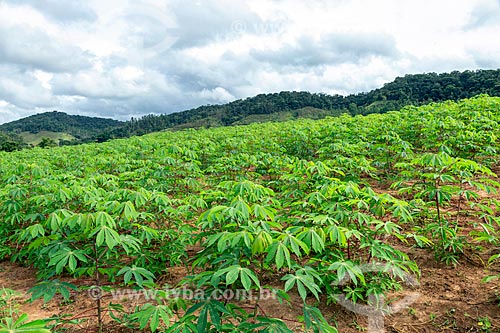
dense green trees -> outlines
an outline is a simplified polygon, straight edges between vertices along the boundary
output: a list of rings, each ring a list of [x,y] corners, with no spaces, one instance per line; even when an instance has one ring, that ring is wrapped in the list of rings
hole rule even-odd
[[[438,74],[434,73],[411,75],[400,77],[378,89],[368,92],[346,96],[304,92],[286,92],[263,94],[222,105],[207,105],[177,113],[158,115],[150,115],[124,122],[108,119],[68,115],[61,112],[50,112],[32,116],[0,126],[0,130],[12,133],[29,132],[36,133],[40,131],[64,132],[72,135],[79,140],[75,142],[103,142],[115,138],[122,138],[170,129],[210,127],[246,124],[257,122],[288,120],[298,118],[309,118],[316,119],[348,113],[352,115],[378,113],[383,113],[393,110],[397,110],[406,105],[420,105],[431,102],[468,98],[481,94],[487,94],[491,96],[500,96],[500,70],[479,70]],[[9,144],[4,150],[11,149]]]
[[[431,102],[468,98],[481,94],[487,94],[491,96],[500,96],[500,70],[479,70],[438,74],[434,73],[411,75],[396,78],[393,82],[386,84],[381,88],[366,93],[362,93],[346,96],[304,92],[284,92],[258,95],[254,97],[235,101],[224,105],[208,105],[181,112],[164,115],[149,115],[127,122],[121,127],[113,129],[109,132],[108,137],[128,137],[132,135],[140,135],[169,128],[179,128],[225,126],[240,123],[267,121],[267,115],[310,107],[326,111],[319,117],[334,116],[342,113],[359,114],[382,113],[392,110],[397,110],[406,105],[420,105]],[[248,116],[255,116],[249,121],[244,121]],[[313,114],[304,117],[316,118]],[[261,115],[260,118],[253,115]]]
[[[34,115],[15,121],[0,125],[0,130],[5,132],[14,133],[28,132],[33,133],[37,133],[41,131],[62,132],[67,133],[79,139],[87,139],[95,136],[111,128],[121,126],[122,122],[111,119],[71,115],[61,112],[54,111]]]
[[[5,133],[0,131],[0,151],[3,151],[10,152],[24,148],[25,146],[22,141],[22,139],[18,136],[12,133]]]
[[[42,148],[53,147],[57,146],[58,145],[54,140],[50,138],[44,137],[41,141],[38,146]]]

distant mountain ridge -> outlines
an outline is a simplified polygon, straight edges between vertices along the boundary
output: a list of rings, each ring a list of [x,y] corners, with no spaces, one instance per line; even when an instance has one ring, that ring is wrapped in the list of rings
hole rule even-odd
[[[326,116],[336,116],[342,113],[357,114],[381,113],[393,110],[397,110],[407,105],[421,105],[426,103],[469,98],[481,94],[487,94],[491,96],[500,96],[500,70],[478,70],[437,74],[435,73],[408,75],[400,77],[378,89],[365,93],[353,94],[346,96],[304,92],[286,92],[263,94],[221,105],[208,105],[181,112],[161,115],[148,115],[136,120],[126,122],[124,126],[113,129],[102,135],[106,138],[117,138],[144,134],[171,128],[175,129],[234,125],[251,122],[274,120],[287,120],[299,117],[322,118]],[[315,108],[323,111],[314,113],[309,112],[303,113],[297,111],[306,108]],[[276,118],[277,114],[284,115]]]
[[[69,115],[63,112],[53,111],[33,115],[14,121],[0,125],[0,131],[19,134],[23,132],[27,132],[35,134],[42,131],[66,133],[79,139],[86,139],[94,137],[100,134],[104,131],[123,126],[123,122],[113,119],[75,115]]]
[[[60,138],[67,134],[77,139],[71,143],[100,142],[115,138],[121,138],[169,129],[176,129],[221,126],[239,125],[267,121],[282,121],[304,117],[316,119],[347,113],[353,115],[386,112],[392,110],[397,110],[406,105],[421,105],[427,103],[468,98],[481,94],[487,94],[491,96],[500,96],[500,70],[477,70],[437,74],[433,73],[408,75],[396,79],[380,88],[368,92],[344,96],[319,93],[285,91],[278,93],[263,94],[221,105],[207,105],[176,113],[157,115],[149,115],[125,122],[104,118],[77,116],[55,111],[38,114],[8,123],[0,125],[0,132],[5,132],[0,138],[0,150],[7,150],[2,148],[2,142],[9,142],[8,148],[11,150],[19,140],[18,135],[24,133],[54,132],[54,138]]]

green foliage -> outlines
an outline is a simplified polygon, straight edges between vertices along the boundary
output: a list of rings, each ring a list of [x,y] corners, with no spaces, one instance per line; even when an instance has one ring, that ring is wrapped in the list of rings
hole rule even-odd
[[[162,322],[167,325],[170,323],[170,319],[173,315],[173,313],[169,307],[164,305],[154,305],[147,303],[141,307],[132,314],[130,318],[131,321],[138,321],[140,329],[145,329],[148,325],[152,332],[156,331]]]
[[[39,282],[30,291],[33,300],[43,298],[44,302],[69,299],[76,293],[98,291],[94,296],[99,331],[106,311],[118,323],[131,329],[173,332],[291,332],[287,319],[301,324],[303,332],[336,332],[332,322],[319,311],[323,305],[338,302],[341,296],[352,303],[367,303],[390,291],[403,289],[406,276],[419,275],[419,269],[405,252],[405,246],[417,246],[428,249],[444,264],[460,265],[463,253],[475,251],[477,246],[500,247],[497,211],[500,205],[493,196],[499,185],[489,167],[498,163],[498,143],[495,135],[487,134],[500,127],[500,99],[482,96],[471,100],[405,108],[399,112],[354,117],[347,115],[317,121],[307,120],[234,127],[166,132],[105,143],[32,150],[1,154],[0,221],[1,257],[37,268]],[[261,295],[269,290],[288,307],[292,299],[300,299],[303,313],[299,318],[276,318],[261,309]],[[174,267],[183,266],[189,272],[176,287],[203,290],[201,297],[173,297],[156,284]],[[132,309],[111,302],[108,294],[116,288],[132,288],[149,296],[148,301]],[[78,288],[64,281],[63,277],[86,277],[87,284]],[[498,255],[493,255],[486,265],[497,265]],[[277,281],[278,285],[267,286],[268,281]],[[25,325],[13,321],[3,325]],[[392,183],[393,190],[384,186]]]
[[[42,320],[29,321],[27,313],[19,313],[19,305],[15,299],[20,294],[10,289],[2,288],[0,291],[0,333],[10,333],[14,332],[31,333],[49,333],[52,331],[46,328],[46,322]]]
[[[114,137],[126,137],[132,135],[140,135],[169,128],[182,128],[212,126],[221,126],[245,124],[252,122],[277,121],[306,117],[314,119],[323,118],[327,116],[337,116],[344,113],[359,114],[382,113],[393,110],[397,110],[407,105],[420,105],[425,103],[470,98],[479,94],[488,94],[492,96],[500,96],[498,70],[480,70],[473,72],[469,71],[438,74],[434,73],[413,75],[407,75],[370,92],[346,96],[319,94],[314,94],[306,92],[283,92],[271,94],[263,94],[222,105],[211,105],[166,115],[148,115],[136,120],[129,121],[122,127],[111,131],[110,135]],[[308,108],[316,108],[315,112],[304,112]]]
[[[39,142],[39,147],[44,148],[50,147],[54,147],[58,145],[57,144],[53,139],[47,137],[43,137],[40,143]]]
[[[38,283],[28,291],[32,294],[31,299],[32,303],[35,299],[43,298],[44,303],[48,303],[49,301],[53,299],[56,293],[60,293],[66,301],[70,299],[70,290],[77,290],[77,287],[73,284],[57,280],[51,280],[49,281],[43,281]]]
[[[61,112],[54,111],[52,112],[47,112],[34,115],[15,121],[0,125],[0,130],[9,133],[19,133],[23,132],[38,133],[42,131],[59,132],[67,133],[77,138],[82,139],[89,138],[99,134],[104,130],[120,126],[122,123],[119,121],[111,119],[71,115]]]
[[[421,105],[426,103],[469,98],[481,94],[487,94],[491,96],[500,96],[499,70],[478,70],[437,74],[433,73],[410,75],[400,77],[378,89],[363,93],[346,96],[304,92],[284,92],[269,94],[261,94],[254,97],[235,101],[227,104],[201,106],[194,109],[162,115],[148,115],[125,122],[109,119],[70,115],[55,111],[38,114],[1,125],[0,130],[10,134],[50,132],[73,136],[77,140],[56,140],[60,145],[75,144],[86,142],[104,142],[114,138],[122,138],[146,134],[171,128],[178,129],[237,125],[275,121],[284,121],[303,118],[320,119],[348,114],[354,115],[380,113],[396,110],[408,105]],[[401,138],[394,131],[376,135],[381,154],[385,154],[385,172],[391,172],[391,165],[397,162],[398,155],[403,156],[411,150],[410,142]],[[472,152],[481,145],[469,145],[470,131],[453,138],[457,145],[462,145]],[[22,141],[12,140],[4,142],[0,133],[0,150],[13,151],[22,148]],[[484,132],[485,138],[490,135]]]
[[[11,152],[22,149],[25,145],[23,143],[22,139],[17,135],[13,133],[6,133],[2,131],[0,131],[0,151]]]
[[[154,274],[144,268],[133,265],[132,267],[123,267],[117,274],[118,276],[124,274],[124,283],[128,285],[133,277],[135,283],[140,287],[143,287],[144,283],[153,284],[154,282]]]
[[[0,333],[50,333],[51,331],[45,328],[45,321],[41,320],[32,321],[28,322],[28,315],[23,313],[20,317],[15,320],[8,317],[4,318],[3,322],[0,322]]]

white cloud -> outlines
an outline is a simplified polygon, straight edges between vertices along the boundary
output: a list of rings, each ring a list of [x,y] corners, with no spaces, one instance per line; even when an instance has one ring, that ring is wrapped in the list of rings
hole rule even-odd
[[[27,109],[41,107],[50,107],[55,104],[57,104],[57,101],[49,90],[43,87],[42,83],[38,78],[34,71],[24,71],[8,69],[4,66],[0,66],[0,88],[0,100],[3,100],[14,106]]]
[[[338,1],[316,0],[212,0],[196,1],[166,0],[68,0],[63,3],[53,0],[2,0],[0,4],[0,123],[38,112],[56,109],[70,113],[126,119],[149,113],[174,112],[205,104],[222,103],[260,93],[294,90],[346,94],[370,90],[407,73],[435,72],[500,67],[500,44],[495,43],[500,27],[500,2],[496,0],[420,0],[344,0]]]
[[[217,88],[211,90],[205,89],[204,89],[198,94],[202,99],[211,101],[213,103],[225,103],[233,101],[236,98],[225,89],[221,87],[215,87]]]
[[[17,8],[12,9],[2,6],[0,9],[0,64],[18,65],[28,69],[40,69],[50,72],[64,72],[62,71],[75,72],[91,65],[91,56],[87,53],[77,46],[63,40],[63,33],[32,10],[27,7]],[[18,22],[14,18],[18,16],[22,18]]]

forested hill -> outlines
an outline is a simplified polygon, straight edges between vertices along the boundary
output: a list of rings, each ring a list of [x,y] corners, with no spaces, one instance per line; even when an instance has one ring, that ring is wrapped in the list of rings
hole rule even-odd
[[[284,92],[269,94],[263,94],[250,98],[239,100],[223,105],[208,105],[181,112],[164,115],[148,115],[136,120],[129,121],[123,126],[104,133],[101,138],[127,137],[133,135],[138,135],[170,128],[183,128],[209,126],[223,126],[273,120],[285,120],[300,117],[320,118],[329,115],[336,115],[345,112],[356,114],[382,113],[391,110],[397,110],[406,105],[419,105],[431,102],[468,98],[481,94],[487,94],[491,96],[500,96],[500,70],[479,70],[477,71],[455,72],[439,74],[434,73],[411,75],[396,78],[393,82],[385,84],[382,88],[376,89],[366,93],[355,94],[346,96],[304,92]]]
[[[149,133],[167,129],[175,129],[249,124],[254,122],[281,121],[304,117],[318,119],[343,113],[358,114],[381,113],[391,110],[397,110],[406,105],[419,105],[427,103],[468,98],[481,94],[487,94],[491,96],[500,96],[500,70],[480,70],[439,74],[433,73],[402,76],[378,89],[369,92],[345,96],[303,92],[286,92],[263,94],[222,105],[208,105],[185,111],[163,115],[150,115],[124,122],[109,119],[70,115],[56,111],[39,114],[5,124],[0,125],[0,132],[6,132],[0,138],[0,150],[13,150],[21,148],[20,140],[28,144],[38,145],[43,136],[53,135],[55,140],[52,144],[77,143],[95,141],[99,142],[114,138],[120,138]],[[37,137],[30,136],[29,133],[39,133]]]
[[[112,119],[74,115],[69,115],[62,112],[52,111],[54,112],[47,112],[34,115],[11,122],[0,125],[0,131],[18,134],[26,132],[35,134],[42,131],[57,132],[63,132],[81,140],[95,137],[107,130],[123,126],[123,122]]]

